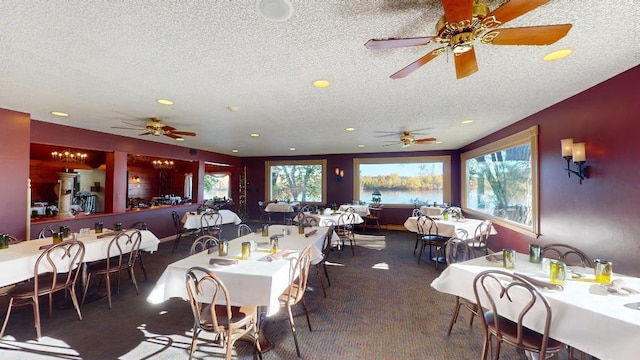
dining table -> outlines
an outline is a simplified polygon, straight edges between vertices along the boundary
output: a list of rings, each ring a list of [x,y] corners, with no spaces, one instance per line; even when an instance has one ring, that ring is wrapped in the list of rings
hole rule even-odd
[[[420,212],[422,215],[433,216],[441,215],[446,208],[447,207],[437,206],[432,206],[424,205],[420,207]]]
[[[304,234],[298,234],[298,226],[270,225],[268,236],[263,236],[261,231],[248,234],[229,241],[227,256],[220,256],[217,250],[212,252],[203,251],[169,264],[165,269],[147,298],[147,301],[154,304],[163,302],[171,298],[181,298],[188,301],[188,295],[185,284],[185,277],[188,269],[194,266],[202,266],[214,272],[225,284],[230,294],[231,306],[258,306],[264,308],[267,316],[277,313],[280,307],[278,298],[290,284],[290,261],[286,255],[296,256],[306,245],[311,245],[312,264],[318,263],[323,259],[322,248],[328,231],[332,232],[332,241],[335,245],[338,237],[331,227],[304,227]],[[241,259],[243,242],[249,242],[253,248],[248,259]],[[271,253],[270,236],[278,236],[278,253]],[[214,259],[227,259],[232,260],[230,265],[219,265]]]
[[[477,219],[465,218],[457,219],[451,215],[448,220],[444,220],[441,216],[430,216],[436,223],[438,227],[438,235],[442,237],[452,237],[454,236],[463,237],[463,240],[469,240],[473,238],[475,230],[482,221]],[[417,224],[418,217],[412,216],[413,217],[408,217],[404,224],[405,228],[410,231],[416,233],[419,231]],[[494,235],[498,233],[493,226],[491,228],[490,235]],[[456,231],[458,230],[462,230],[466,231],[466,235],[462,235]]]
[[[0,287],[18,283],[34,277],[34,266],[37,259],[47,246],[53,243],[53,237],[29,240],[10,245],[7,249],[0,249]],[[110,241],[116,235],[120,233],[105,228],[101,234],[96,234],[94,230],[89,230],[81,236],[78,234],[77,239],[84,244],[85,250],[85,255],[83,261],[84,263],[105,259],[107,256],[107,249]],[[151,252],[157,251],[160,241],[151,231],[145,230],[140,230],[142,239],[140,249],[144,251]],[[127,233],[131,233],[135,230],[123,230]]]
[[[197,212],[186,212],[181,219],[184,228],[191,230],[201,229],[201,220],[202,214],[198,214]],[[242,219],[234,212],[230,210],[226,209],[220,209],[219,212],[222,218],[221,224],[233,224],[237,225],[242,223]]]
[[[549,302],[552,312],[552,320],[549,335],[553,338],[583,352],[601,359],[633,359],[639,357],[640,352],[640,278],[614,273],[611,280],[624,282],[623,291],[610,291],[609,287],[595,282],[594,269],[568,265],[567,278],[561,290],[540,289]],[[435,290],[475,301],[473,289],[474,277],[484,270],[495,269],[522,274],[536,280],[549,281],[549,276],[540,263],[530,263],[528,254],[516,253],[515,269],[504,269],[500,254],[491,254],[463,262],[451,264],[430,284]],[[532,322],[526,326],[542,333],[542,322]],[[512,297],[516,303],[519,297]],[[516,315],[506,313],[507,317]]]
[[[356,214],[357,214],[361,217],[365,217],[370,215],[370,210],[368,205],[360,205],[342,204],[338,209],[338,211],[344,212],[348,211],[349,208],[353,208]]]
[[[264,211],[268,213],[282,213],[283,217],[283,225],[287,220],[287,214],[293,213],[297,212],[297,210],[299,203],[297,202],[270,202],[265,206]],[[268,219],[271,219],[270,215]]]
[[[316,220],[318,224],[322,224],[324,219],[329,219],[338,224],[338,220],[345,212],[339,211],[334,212],[330,210],[326,211],[320,213],[304,212],[304,217],[310,217]],[[362,224],[365,220],[356,212],[354,215],[354,224]],[[294,220],[300,222],[302,214],[298,214]]]

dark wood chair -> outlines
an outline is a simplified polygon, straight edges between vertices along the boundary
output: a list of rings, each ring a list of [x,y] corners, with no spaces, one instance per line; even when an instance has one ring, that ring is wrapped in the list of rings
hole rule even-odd
[[[370,214],[365,217],[364,222],[364,228],[366,229],[369,222],[375,222],[376,225],[379,233],[381,230],[380,223],[380,219],[383,209],[384,205],[380,205],[377,207],[369,207],[369,210]]]
[[[429,246],[429,259],[435,260],[435,268],[437,271],[439,262],[441,261],[440,257],[441,253],[444,262],[444,246],[447,239],[440,236],[439,233],[437,224],[435,220],[428,216],[421,216],[417,219],[418,237],[417,241],[421,243],[417,261],[419,265],[424,251],[425,247]],[[435,248],[435,259],[433,255],[433,248]]]
[[[144,280],[147,281],[148,279],[145,267],[144,266],[142,255],[143,251],[138,251],[137,261],[140,266],[142,273],[143,271]],[[148,230],[148,228],[146,223],[142,221],[137,221],[130,227],[131,229],[142,230]]]

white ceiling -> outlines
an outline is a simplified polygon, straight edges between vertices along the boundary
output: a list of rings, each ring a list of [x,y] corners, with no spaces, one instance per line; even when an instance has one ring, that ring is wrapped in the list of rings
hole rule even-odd
[[[288,155],[456,149],[593,86],[640,63],[640,13],[638,0],[595,1],[554,0],[502,26],[502,28],[569,23],[574,25],[567,36],[553,45],[540,47],[487,45],[475,41],[479,72],[457,81],[451,55],[443,54],[405,78],[392,81],[389,76],[439,45],[383,50],[367,50],[363,44],[370,38],[411,37],[435,35],[434,24],[444,12],[439,0],[407,1],[291,1],[293,16],[284,22],[269,21],[257,11],[255,0],[233,1],[63,0],[41,1],[0,1],[0,107],[30,113],[34,119],[137,138],[140,131],[111,129],[126,122],[144,124],[144,118],[158,116],[179,130],[198,132],[177,145],[229,154],[236,148],[239,156]],[[443,143],[408,147],[382,145],[396,137],[382,137],[373,131],[398,131],[402,129],[427,129],[421,137],[434,136]],[[575,51],[570,57],[552,63],[540,60],[549,51],[568,47]],[[320,78],[331,80],[330,88],[314,89],[312,81]],[[175,140],[162,136],[145,136],[149,140],[175,144]],[[174,100],[175,106],[164,106],[155,102],[159,97]],[[59,118],[50,114],[53,109],[70,113],[70,118]],[[492,10],[503,1],[488,1]],[[475,121],[468,126],[459,123],[467,118]],[[230,112],[228,106],[237,106],[240,111]],[[249,137],[252,132],[261,133],[259,138]],[[343,131],[347,127],[356,127],[354,132]]]

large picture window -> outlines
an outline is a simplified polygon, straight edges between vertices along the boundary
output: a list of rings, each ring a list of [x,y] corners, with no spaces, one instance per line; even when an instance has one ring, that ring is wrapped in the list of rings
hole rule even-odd
[[[326,160],[307,160],[305,161],[268,161],[265,165],[265,173],[266,187],[269,201],[288,201],[321,204],[325,204],[326,194]]]
[[[392,205],[400,205],[413,206],[426,204],[450,202],[450,156],[438,156],[436,157],[412,157],[390,158],[360,158],[354,159],[354,190],[355,200],[369,203],[373,201],[373,193],[380,194],[380,203]]]
[[[230,173],[207,173],[204,177],[204,198],[207,199],[213,199],[213,200],[226,198],[230,197]]]
[[[538,217],[537,125],[524,131],[474,150],[462,154],[462,184],[463,206],[464,210],[478,216],[489,219],[511,229],[533,236],[539,235]]]

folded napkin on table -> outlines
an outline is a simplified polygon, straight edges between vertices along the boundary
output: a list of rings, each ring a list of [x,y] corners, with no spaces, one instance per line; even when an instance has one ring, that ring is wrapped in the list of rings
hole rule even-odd
[[[486,256],[485,259],[491,262],[499,262],[503,261],[503,255],[501,254],[493,254]]]
[[[562,291],[564,288],[562,285],[556,284],[551,283],[543,280],[539,280],[520,273],[513,273],[516,275],[521,277],[529,282],[533,285],[539,288],[550,290]]]
[[[268,261],[270,262],[275,260],[284,259],[288,258],[288,256],[294,253],[296,253],[296,251],[286,250],[280,250],[273,254],[267,256],[261,259],[263,261]]]
[[[217,258],[213,258],[209,260],[209,264],[212,265],[230,265],[237,264],[239,260],[231,259]]]
[[[313,235],[317,233],[317,228],[316,230],[312,230],[311,232],[305,234],[305,237],[308,237]]]

